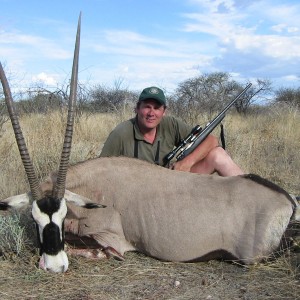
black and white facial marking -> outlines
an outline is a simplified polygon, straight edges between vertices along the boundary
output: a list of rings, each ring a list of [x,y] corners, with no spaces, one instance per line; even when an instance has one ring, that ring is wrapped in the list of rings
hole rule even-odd
[[[40,266],[42,269],[54,272],[65,272],[68,267],[68,261],[66,253],[64,251],[64,230],[63,225],[67,212],[67,208],[65,199],[60,200],[49,197],[33,202],[32,209],[32,215],[38,227],[38,236],[40,243],[40,253],[41,257],[40,262]]]

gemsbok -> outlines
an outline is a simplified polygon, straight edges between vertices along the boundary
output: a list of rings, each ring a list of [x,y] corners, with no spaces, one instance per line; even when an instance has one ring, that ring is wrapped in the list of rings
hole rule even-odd
[[[172,170],[147,163],[140,160],[123,157],[99,158],[85,161],[68,167],[72,140],[78,71],[81,17],[79,17],[74,55],[67,124],[62,153],[58,172],[52,173],[46,181],[39,185],[25,142],[14,106],[11,92],[3,69],[0,63],[0,77],[10,117],[23,163],[28,179],[31,192],[5,199],[0,202],[0,209],[4,210],[28,205],[32,205],[32,215],[37,227],[40,244],[40,267],[51,272],[65,272],[68,268],[68,258],[64,248],[65,241],[69,242],[74,248],[70,250],[95,258],[112,256],[122,260],[126,251],[138,251],[161,260],[182,262],[201,261],[212,259],[221,259],[236,260],[245,264],[251,264],[263,260],[279,249],[288,247],[295,233],[292,229],[293,222],[299,221],[300,217],[298,201],[281,188],[267,180],[253,174],[231,177],[224,177],[213,175],[200,175]]]

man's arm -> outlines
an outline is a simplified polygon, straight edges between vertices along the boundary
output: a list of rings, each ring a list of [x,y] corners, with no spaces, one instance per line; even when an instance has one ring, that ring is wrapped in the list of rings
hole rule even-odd
[[[120,136],[114,131],[112,131],[105,142],[100,154],[100,157],[106,157],[117,156],[121,156],[122,154],[122,144]]]

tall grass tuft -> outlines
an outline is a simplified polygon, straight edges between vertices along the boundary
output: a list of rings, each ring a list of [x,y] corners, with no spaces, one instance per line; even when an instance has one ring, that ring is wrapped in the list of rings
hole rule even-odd
[[[10,214],[0,215],[0,254],[6,257],[11,257],[11,255],[23,256],[36,245],[35,240],[35,233],[33,224],[33,220],[29,220],[30,213],[28,211],[21,213],[14,211]]]

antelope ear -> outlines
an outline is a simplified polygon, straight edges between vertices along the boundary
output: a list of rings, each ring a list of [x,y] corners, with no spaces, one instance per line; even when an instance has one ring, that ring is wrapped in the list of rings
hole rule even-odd
[[[28,193],[10,197],[4,200],[0,201],[0,210],[7,210],[11,208],[19,209],[28,206],[30,203],[30,198]]]
[[[72,203],[78,206],[89,209],[98,208],[104,208],[107,206],[99,204],[93,202],[89,199],[83,196],[81,196],[68,190],[65,190],[65,192],[64,197],[67,202]]]

